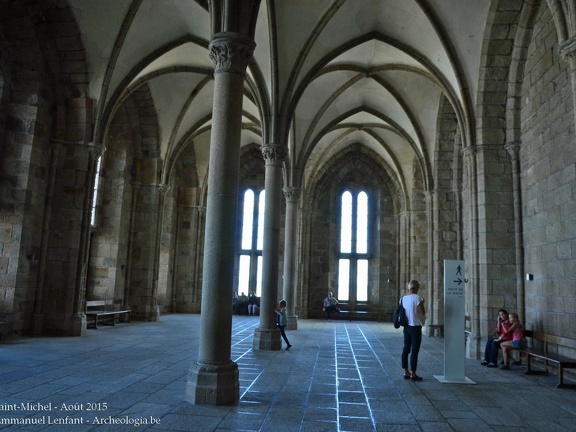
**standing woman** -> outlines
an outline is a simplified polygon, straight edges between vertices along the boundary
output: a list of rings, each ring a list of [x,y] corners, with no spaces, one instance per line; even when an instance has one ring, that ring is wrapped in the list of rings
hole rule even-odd
[[[404,372],[404,379],[410,379],[413,381],[420,381],[423,379],[416,374],[418,360],[418,356],[422,339],[422,327],[425,321],[425,314],[424,299],[418,293],[421,284],[415,280],[411,280],[408,285],[408,294],[402,297],[400,301],[405,309],[408,322],[408,325],[404,327],[404,345],[401,359]],[[410,371],[408,368],[408,356],[410,353]]]

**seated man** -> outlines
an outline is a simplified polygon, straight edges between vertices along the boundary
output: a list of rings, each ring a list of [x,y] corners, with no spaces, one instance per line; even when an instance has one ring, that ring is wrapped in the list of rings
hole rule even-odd
[[[248,314],[251,315],[257,315],[257,313],[259,306],[259,299],[254,292],[255,291],[251,291],[248,298]]]
[[[336,305],[338,304],[338,300],[334,297],[332,292],[329,292],[327,297],[324,300],[324,309],[328,320],[331,320],[331,313],[334,312],[340,312],[340,310]]]

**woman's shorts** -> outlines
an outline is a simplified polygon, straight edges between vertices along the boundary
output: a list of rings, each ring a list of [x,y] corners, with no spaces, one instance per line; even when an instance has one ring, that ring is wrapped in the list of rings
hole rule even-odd
[[[521,347],[522,342],[519,340],[514,340],[512,341],[514,349],[520,349]]]

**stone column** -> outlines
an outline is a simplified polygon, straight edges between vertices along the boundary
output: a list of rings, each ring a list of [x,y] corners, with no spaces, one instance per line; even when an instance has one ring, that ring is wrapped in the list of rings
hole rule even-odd
[[[520,142],[513,142],[505,146],[511,158],[513,184],[515,239],[516,280],[517,312],[519,316],[520,322],[525,323],[525,291],[524,268],[523,234],[522,221],[521,187],[520,182],[521,177],[519,156]]]
[[[296,273],[297,277],[296,284],[298,288],[297,302],[297,306],[300,313],[304,318],[310,318],[314,316],[316,305],[309,302],[310,294],[310,278],[311,252],[310,247],[300,247],[296,249],[300,250],[300,258],[296,265]],[[300,245],[310,245],[311,241],[311,225],[312,213],[310,209],[306,207],[304,202],[300,208],[299,215],[300,236],[298,241]],[[318,316],[323,317],[319,313]]]
[[[463,151],[466,172],[468,176],[469,194],[469,207],[468,211],[470,222],[469,234],[470,244],[470,254],[471,262],[466,262],[466,269],[470,276],[466,291],[466,295],[470,295],[472,307],[470,311],[471,319],[471,333],[467,339],[466,354],[468,358],[479,358],[483,351],[481,345],[480,295],[479,290],[478,270],[479,242],[477,237],[478,233],[478,185],[476,161],[476,147],[466,147]]]
[[[576,35],[574,35],[560,44],[560,53],[563,60],[568,62],[570,66],[571,78],[572,85],[573,103],[574,107],[576,107]],[[576,125],[576,109],[574,110],[575,120]]]
[[[284,255],[284,265],[283,296],[288,304],[288,313],[286,329],[291,330],[297,330],[298,326],[298,318],[295,313],[297,284],[296,283],[297,269],[296,265],[297,259],[297,230],[298,224],[297,215],[298,206],[301,190],[294,187],[288,187],[283,189],[286,200],[285,236]]]
[[[160,317],[160,309],[158,305],[158,291],[160,259],[160,250],[164,212],[165,198],[170,186],[163,184],[157,185],[158,191],[158,203],[156,219],[156,225],[154,243],[154,252],[152,290],[152,294],[149,300],[149,304],[150,316],[149,321],[159,321]]]
[[[132,189],[131,200],[130,216],[128,232],[129,232],[127,250],[127,258],[128,256],[126,267],[124,287],[123,307],[127,309],[131,309],[130,285],[131,285],[132,278],[133,260],[130,258],[133,256],[134,236],[134,227],[136,215],[137,204],[140,188],[140,183],[132,183],[131,185]]]
[[[231,360],[232,302],[237,219],[242,108],[245,72],[255,46],[253,40],[239,33],[214,33],[209,49],[211,58],[215,64],[212,128],[210,148],[204,255],[202,297],[201,304],[201,328],[198,359],[190,368],[185,399],[195,404],[230,405],[237,403],[239,399],[238,365]]]
[[[266,161],[265,188],[264,243],[262,258],[262,291],[260,305],[260,327],[255,330],[253,348],[259,350],[281,350],[280,334],[276,327],[276,314],[273,309],[278,308],[279,240],[282,191],[282,171],[283,163],[287,155],[287,146],[276,144],[267,144],[262,146],[262,153]]]
[[[428,298],[426,302],[427,309],[426,314],[427,318],[426,323],[426,333],[429,337],[434,335],[434,325],[443,324],[443,303],[441,304],[443,297],[443,257],[439,257],[439,247],[442,245],[439,234],[440,228],[438,221],[439,217],[438,198],[438,191],[426,191],[426,213],[430,216],[427,218],[428,228],[428,233],[427,237],[428,243],[428,280],[432,282],[427,284],[428,292]]]
[[[196,311],[200,312],[201,292],[201,286],[202,282],[201,278],[202,272],[201,267],[203,260],[203,250],[205,238],[206,214],[206,208],[203,206],[195,206],[194,209],[195,210],[194,214],[192,231],[193,233],[195,246],[192,251],[192,267],[190,271],[193,276],[192,287],[192,302],[193,312],[196,313]]]
[[[134,191],[137,195],[137,203],[135,208],[133,232],[131,234],[129,249],[131,253],[130,258],[130,276],[129,285],[125,288],[130,290],[129,297],[133,320],[159,321],[160,311],[157,303],[158,281],[158,272],[160,252],[160,244],[164,197],[168,189],[167,185],[151,183],[152,184],[133,183]]]
[[[51,215],[53,210],[54,200],[54,186],[59,158],[61,153],[62,141],[54,139],[50,141],[51,149],[51,153],[50,170],[48,176],[48,183],[47,187],[45,216],[43,222],[41,250],[40,257],[32,257],[32,261],[36,261],[40,258],[39,263],[38,278],[36,284],[36,293],[34,303],[34,313],[32,319],[31,330],[32,336],[39,336],[43,334],[44,318],[43,306],[46,271],[46,261],[50,228]]]

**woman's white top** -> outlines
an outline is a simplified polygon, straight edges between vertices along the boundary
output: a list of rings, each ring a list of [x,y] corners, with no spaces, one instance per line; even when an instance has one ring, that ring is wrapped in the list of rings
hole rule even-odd
[[[408,326],[423,326],[425,321],[425,317],[419,312],[418,305],[422,303],[424,300],[420,295],[416,294],[409,294],[402,297],[401,301],[405,309],[408,320]]]

